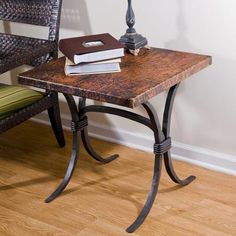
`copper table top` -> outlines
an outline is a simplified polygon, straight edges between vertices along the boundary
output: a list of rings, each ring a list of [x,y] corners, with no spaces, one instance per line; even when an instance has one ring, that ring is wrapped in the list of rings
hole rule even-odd
[[[211,64],[211,56],[169,50],[165,49],[152,48],[149,50],[143,50],[137,57],[127,53],[122,59],[121,66],[121,72],[104,74],[72,76],[65,76],[64,71],[65,57],[54,60],[47,64],[42,65],[19,75],[18,79],[19,83],[64,93],[78,96],[99,101],[106,102],[132,108],[137,106],[145,102],[156,95],[178,83],[206,67]]]

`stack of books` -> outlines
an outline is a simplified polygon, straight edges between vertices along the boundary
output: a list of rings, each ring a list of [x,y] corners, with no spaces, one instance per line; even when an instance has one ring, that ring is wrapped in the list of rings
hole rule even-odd
[[[65,75],[74,75],[93,74],[104,73],[119,72],[121,59],[124,55],[124,47],[119,41],[109,34],[105,33],[106,34],[101,34],[85,36],[73,38],[60,39],[59,44],[59,48],[62,53],[66,56],[65,69]]]

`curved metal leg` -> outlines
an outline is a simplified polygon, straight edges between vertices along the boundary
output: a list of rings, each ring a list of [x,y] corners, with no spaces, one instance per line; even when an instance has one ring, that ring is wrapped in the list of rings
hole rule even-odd
[[[179,85],[178,84],[170,88],[166,101],[164,113],[163,118],[163,132],[166,138],[169,138],[170,129],[171,117],[173,105],[174,100],[177,89]],[[172,163],[170,151],[169,151],[165,153],[164,154],[164,159],[165,167],[167,172],[170,177],[174,182],[184,186],[192,182],[196,177],[194,176],[190,176],[183,180],[180,179],[176,174]]]
[[[84,127],[83,131],[82,129],[81,132],[81,138],[84,146],[86,150],[94,159],[103,163],[108,163],[112,161],[118,157],[120,156],[117,154],[115,154],[106,158],[101,157],[100,155],[96,153],[94,149],[92,147],[89,140],[88,131],[87,127]],[[86,106],[86,99],[84,98],[82,98],[79,100],[78,109],[81,110],[81,115],[80,119],[82,119],[84,118],[86,111],[87,113]],[[102,108],[102,105],[101,107],[98,108]],[[100,112],[100,109],[99,110]]]
[[[73,130],[73,138],[72,149],[71,158],[65,175],[62,181],[56,189],[49,197],[45,199],[45,202],[48,203],[55,199],[56,198],[61,194],[68,184],[71,178],[77,162],[77,158],[79,150],[79,145],[78,141],[79,141],[78,135],[78,131],[77,130]],[[64,94],[65,97],[69,106],[72,118],[72,122],[78,122],[79,120],[78,114],[75,102],[72,96]]]
[[[162,156],[155,155],[154,173],[152,181],[151,188],[151,189],[149,193],[145,204],[142,210],[136,219],[126,230],[128,233],[132,233],[133,232],[143,223],[149,212],[155,200],[158,189],[161,172],[162,160]]]
[[[60,113],[59,105],[58,100],[58,95],[55,93],[53,93],[49,95],[52,96],[54,96],[55,101],[53,105],[53,106],[48,109],[48,113],[52,128],[55,135],[58,143],[60,147],[64,147],[65,146],[65,142],[64,135],[61,122]]]
[[[71,178],[77,162],[77,157],[79,150],[78,140],[78,136],[77,132],[74,132],[73,135],[73,142],[71,158],[65,175],[62,181],[58,186],[54,192],[47,198],[45,200],[46,203],[48,203],[52,201],[56,198],[61,194],[68,184]]]
[[[129,234],[135,231],[144,221],[150,211],[153,204],[155,200],[157,193],[160,179],[162,163],[162,155],[156,155],[155,154],[154,172],[150,191],[147,198],[146,202],[143,208],[136,219],[126,230]],[[149,115],[152,126],[152,130],[154,131],[155,143],[161,143],[164,139],[159,120],[156,114],[154,109],[151,105],[151,104],[147,102],[147,103],[143,104],[143,106]]]
[[[87,152],[96,160],[104,163],[108,163],[119,157],[119,155],[117,154],[115,154],[106,158],[102,158],[99,154],[96,153],[90,144],[89,139],[87,127],[85,127],[81,132],[81,136],[83,144]]]
[[[185,179],[181,180],[177,175],[174,170],[170,154],[170,152],[166,152],[164,155],[164,161],[166,170],[169,176],[172,180],[174,182],[179,184],[183,186],[187,185],[193,181],[193,180],[197,178],[194,176],[190,176]]]

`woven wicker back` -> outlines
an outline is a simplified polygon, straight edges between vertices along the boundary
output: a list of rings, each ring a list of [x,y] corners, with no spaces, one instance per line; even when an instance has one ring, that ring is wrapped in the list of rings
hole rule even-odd
[[[58,36],[58,23],[60,19],[61,4],[62,0],[0,0],[0,20],[16,22],[36,25],[47,26],[49,27],[49,40],[55,40]]]

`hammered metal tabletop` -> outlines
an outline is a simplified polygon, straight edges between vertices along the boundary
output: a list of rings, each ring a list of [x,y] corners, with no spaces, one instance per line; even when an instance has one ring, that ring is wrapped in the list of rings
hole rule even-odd
[[[77,96],[84,97],[95,100],[123,106],[133,108],[145,102],[156,95],[196,73],[211,64],[211,56],[170,50],[164,49],[152,48],[149,50],[142,50],[138,56],[134,56],[130,54],[126,54],[122,59],[121,66],[121,72],[90,75],[70,76],[66,76],[64,72],[65,57],[54,60],[47,64],[42,65],[19,75],[18,79],[19,83]]]

